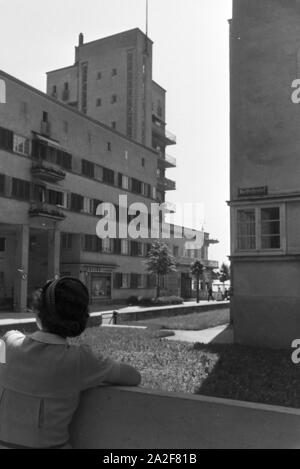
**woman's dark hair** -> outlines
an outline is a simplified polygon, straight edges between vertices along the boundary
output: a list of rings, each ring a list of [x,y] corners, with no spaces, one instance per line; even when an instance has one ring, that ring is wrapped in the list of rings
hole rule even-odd
[[[49,281],[41,288],[34,293],[32,299],[32,307],[38,311],[37,315],[44,330],[51,333],[64,337],[75,337],[81,334],[85,329],[89,315],[88,311],[89,299],[89,294],[87,289],[81,281],[72,277],[63,277],[57,280]]]

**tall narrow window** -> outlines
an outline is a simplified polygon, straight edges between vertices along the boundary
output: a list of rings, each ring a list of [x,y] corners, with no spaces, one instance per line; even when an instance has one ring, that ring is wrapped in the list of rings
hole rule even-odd
[[[82,112],[86,114],[87,112],[87,89],[88,69],[88,63],[86,62],[82,64],[82,81],[81,98],[82,102],[81,104],[81,108]]]
[[[261,249],[280,249],[280,210],[278,206],[274,208],[265,208],[261,209]]]
[[[255,209],[247,209],[243,210],[238,210],[237,215],[237,242],[239,250],[252,250],[256,249],[256,230],[255,213]]]

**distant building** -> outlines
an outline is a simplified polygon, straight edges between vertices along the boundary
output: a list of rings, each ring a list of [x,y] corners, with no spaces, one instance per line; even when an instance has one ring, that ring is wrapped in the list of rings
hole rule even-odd
[[[154,293],[154,279],[146,272],[144,260],[153,239],[100,239],[96,234],[97,217],[96,212],[99,202],[112,202],[119,213],[119,194],[128,195],[128,203],[143,202],[149,210],[154,202],[165,202],[165,191],[175,189],[175,182],[165,178],[165,169],[176,165],[175,159],[164,154],[166,146],[176,141],[165,132],[165,98],[163,89],[152,82],[152,42],[138,30],[133,30],[84,45],[82,35],[76,53],[76,62],[74,66],[48,74],[48,94],[44,94],[0,70],[0,81],[6,100],[0,106],[0,308],[24,312],[29,294],[48,279],[61,275],[73,275],[81,279],[89,289],[93,304],[123,301],[132,295],[152,297]],[[209,234],[202,233],[203,247],[192,254],[190,250],[186,250],[184,237],[177,239],[173,236],[167,242],[178,263],[178,272],[167,276],[161,294],[191,296],[191,284],[190,265],[195,255],[200,256],[208,270],[218,267],[218,263],[208,259]],[[171,234],[180,228],[171,226]]]
[[[230,198],[231,216],[231,266],[233,285],[233,297],[231,301],[231,312],[234,326],[235,340],[240,343],[269,347],[290,347],[292,340],[300,337],[299,313],[300,309],[300,187],[299,183],[300,167],[300,105],[292,103],[293,81],[300,76],[300,2],[295,0],[233,0],[233,17],[230,28],[231,57],[230,61],[231,81],[231,190]]]

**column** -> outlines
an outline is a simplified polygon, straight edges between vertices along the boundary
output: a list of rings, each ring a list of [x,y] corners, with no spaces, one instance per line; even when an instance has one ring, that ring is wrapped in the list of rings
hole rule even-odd
[[[48,276],[47,274],[48,279],[52,279],[60,275],[60,232],[56,229],[51,229],[48,233]]]
[[[23,225],[17,229],[17,236],[16,257],[15,270],[14,293],[14,312],[27,312],[27,300],[28,278],[29,252],[29,225]]]

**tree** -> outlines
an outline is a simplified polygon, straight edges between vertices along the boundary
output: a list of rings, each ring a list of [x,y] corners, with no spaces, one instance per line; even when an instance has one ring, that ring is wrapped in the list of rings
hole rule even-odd
[[[200,279],[203,273],[204,267],[199,260],[196,260],[195,262],[191,264],[191,272],[194,277],[195,275],[196,280],[197,302],[198,304],[200,300],[200,289],[199,287]]]
[[[224,283],[228,280],[230,280],[230,268],[226,263],[222,263],[219,276],[219,281],[223,283],[223,287],[224,285]]]
[[[147,271],[152,274],[156,275],[156,300],[160,294],[161,280],[163,276],[171,272],[176,271],[176,263],[175,259],[170,252],[167,244],[162,243],[156,240],[152,245],[147,255],[146,264]]]

